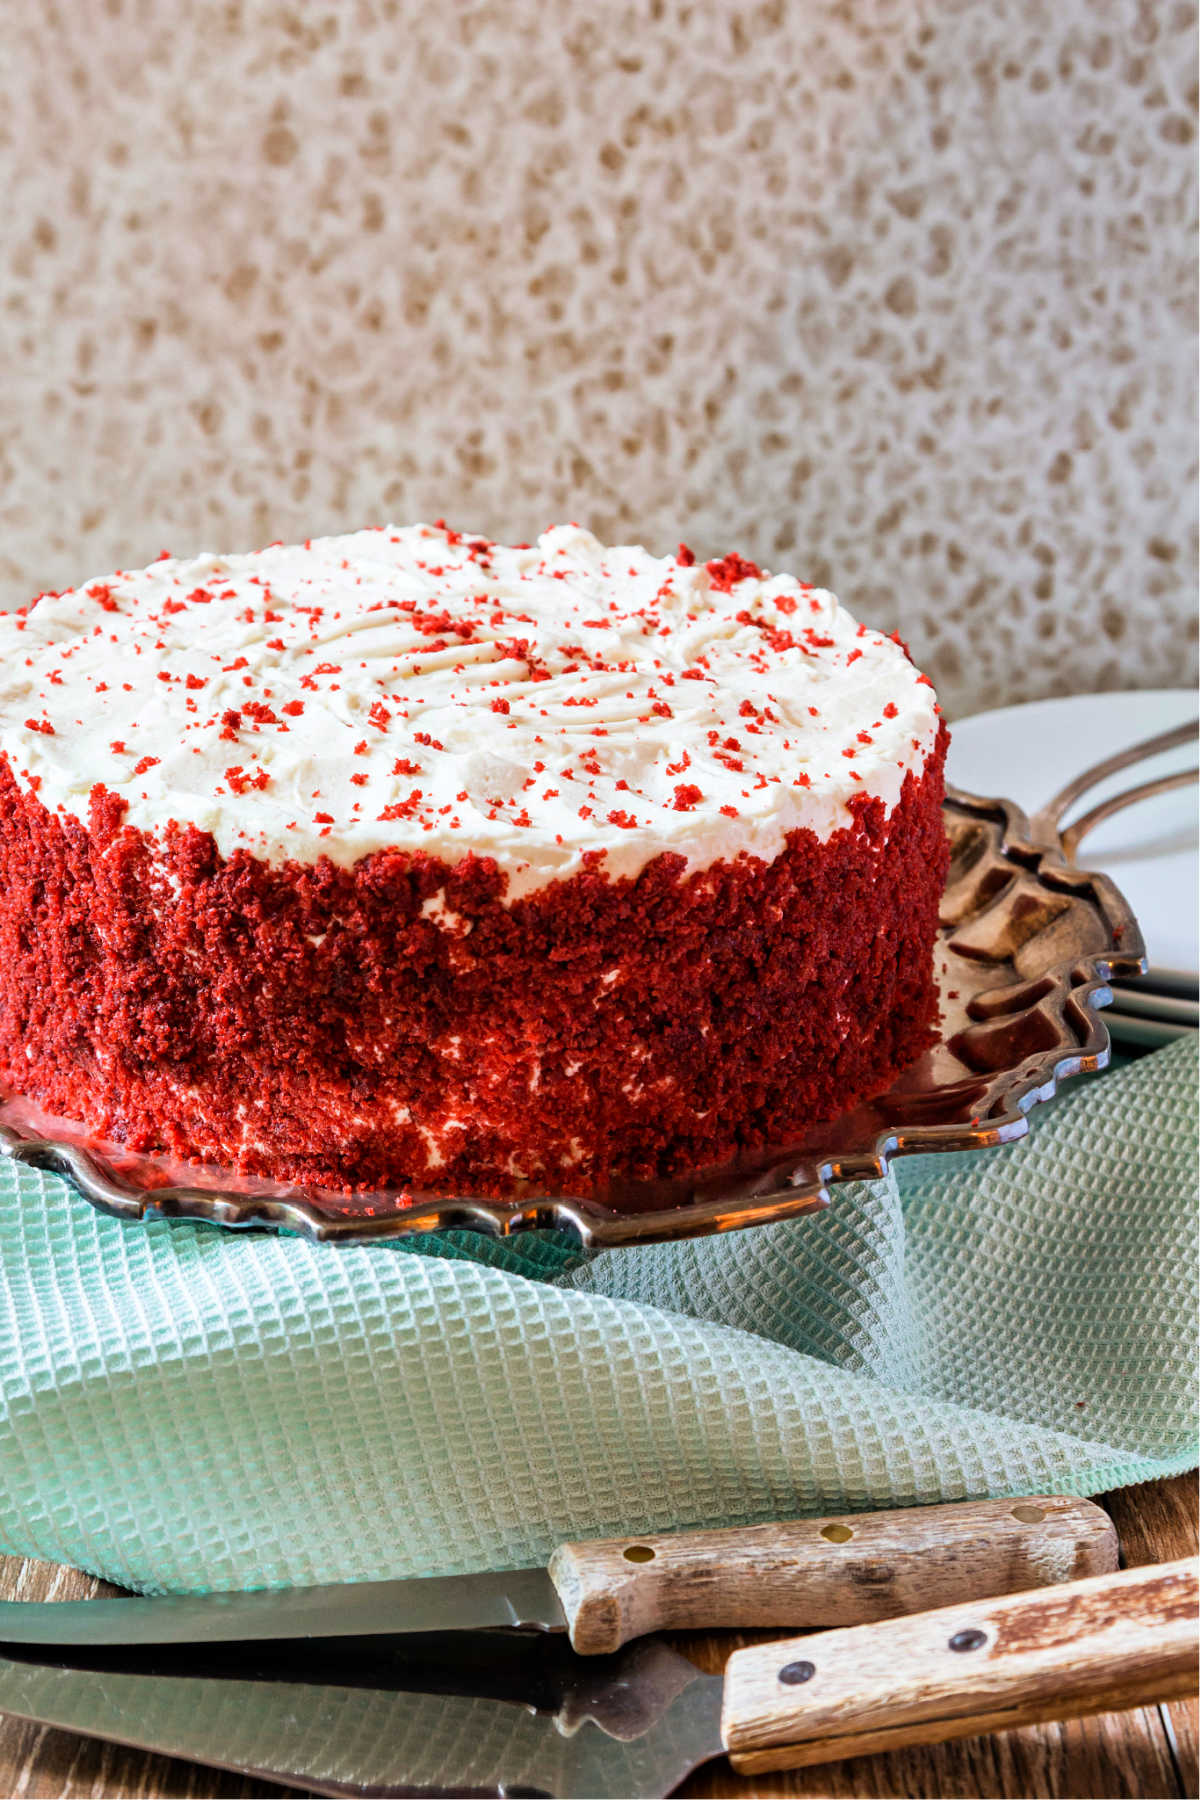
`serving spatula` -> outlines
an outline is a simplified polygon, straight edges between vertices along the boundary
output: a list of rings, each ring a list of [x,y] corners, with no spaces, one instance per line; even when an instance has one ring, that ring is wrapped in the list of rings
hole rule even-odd
[[[579,1658],[560,1641],[473,1633],[399,1641],[400,1650],[324,1641],[293,1647],[224,1644],[200,1654],[226,1674],[164,1673],[172,1658],[198,1652],[158,1649],[148,1661],[155,1673],[0,1662],[0,1709],[28,1718],[330,1795],[537,1795],[635,1800],[668,1794],[696,1767],[725,1750],[740,1773],[755,1773],[1180,1697],[1196,1686],[1197,1564],[1182,1561],[736,1651],[722,1677],[706,1675],[654,1638],[609,1657]]]
[[[1116,1535],[1107,1514],[1089,1501],[1060,1495],[975,1502],[738,1528],[562,1545],[543,1569],[210,1595],[0,1603],[0,1644],[95,1646],[324,1638],[505,1627],[566,1631],[575,1650],[593,1654],[613,1651],[631,1639],[660,1629],[727,1626],[792,1628],[853,1625],[985,1594],[1001,1594],[1105,1572],[1117,1566]]]

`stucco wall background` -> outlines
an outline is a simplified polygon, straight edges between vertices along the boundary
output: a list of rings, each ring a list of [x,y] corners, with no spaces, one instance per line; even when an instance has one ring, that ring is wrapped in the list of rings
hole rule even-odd
[[[0,605],[152,557],[441,515],[471,529],[520,539],[569,516],[614,539],[742,553],[831,586],[870,622],[903,630],[953,713],[1060,691],[1179,683],[1195,676],[1195,7],[1170,0],[784,0],[588,5],[581,0],[351,0],[336,6],[237,0],[183,7],[174,0],[0,0]]]

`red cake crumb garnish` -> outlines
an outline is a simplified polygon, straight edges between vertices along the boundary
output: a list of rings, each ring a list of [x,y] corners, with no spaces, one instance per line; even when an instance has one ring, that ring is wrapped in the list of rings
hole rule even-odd
[[[225,769],[225,777],[232,792],[239,795],[244,794],[251,789],[263,789],[270,783],[270,775],[262,767],[248,774],[242,765],[235,765]]]
[[[699,787],[694,784],[680,784],[674,788],[674,811],[691,811],[704,797]]]
[[[728,592],[743,579],[763,579],[763,571],[753,562],[735,553],[730,553],[718,561],[710,561],[705,566],[712,586],[720,591]]]

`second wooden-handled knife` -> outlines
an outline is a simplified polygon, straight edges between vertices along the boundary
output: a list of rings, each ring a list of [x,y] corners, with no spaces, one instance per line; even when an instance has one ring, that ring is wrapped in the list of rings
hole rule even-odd
[[[120,1597],[56,1603],[0,1602],[0,1645],[87,1647],[350,1638],[507,1627],[567,1632],[575,1651],[604,1654],[654,1630],[720,1626],[802,1628],[857,1625],[977,1598],[997,1596],[1102,1574],[1117,1568],[1117,1538],[1107,1514],[1088,1501],[1058,1495],[944,1505],[738,1528],[562,1545],[543,1569],[195,1596]]]

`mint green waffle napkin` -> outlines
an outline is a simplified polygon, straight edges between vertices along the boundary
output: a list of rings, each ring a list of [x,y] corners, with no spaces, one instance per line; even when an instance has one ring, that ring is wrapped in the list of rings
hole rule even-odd
[[[755,1521],[813,1512],[1033,1491],[1092,1493],[1194,1464],[1196,1075],[1190,1038],[1120,1071],[1085,1082],[1047,1111],[1025,1143],[969,1157],[907,1159],[888,1179],[841,1188],[825,1216],[687,1244],[582,1255],[547,1237],[497,1244],[460,1234],[396,1245],[340,1249],[196,1226],[124,1225],[98,1215],[58,1179],[0,1162],[0,1543],[9,1550],[64,1561],[145,1591],[230,1588],[514,1566],[541,1561],[563,1537]]]

